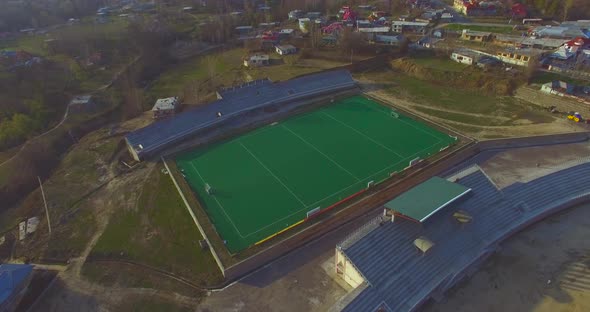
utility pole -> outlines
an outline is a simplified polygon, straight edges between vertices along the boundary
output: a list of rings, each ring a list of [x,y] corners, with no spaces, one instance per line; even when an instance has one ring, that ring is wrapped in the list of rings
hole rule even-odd
[[[49,234],[51,234],[51,226],[49,214],[45,196],[41,180],[39,176],[38,175],[38,180],[40,185],[41,193],[42,191],[42,196],[44,203],[46,214],[47,222],[48,224]]]

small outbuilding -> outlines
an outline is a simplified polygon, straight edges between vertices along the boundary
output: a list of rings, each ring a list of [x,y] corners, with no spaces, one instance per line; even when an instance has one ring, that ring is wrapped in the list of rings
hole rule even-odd
[[[91,95],[78,95],[80,96],[76,96],[70,101],[69,106],[69,111],[73,113],[88,112],[94,111],[96,107],[95,108],[95,104]]]
[[[277,53],[280,55],[285,55],[294,54],[297,52],[297,48],[295,46],[291,45],[277,45],[275,48]]]
[[[244,60],[244,66],[249,67],[254,67],[267,66],[270,64],[270,60],[269,55],[252,55]]]
[[[170,97],[168,98],[158,99],[152,109],[153,117],[155,119],[166,118],[164,117],[172,116],[178,111],[179,105],[178,97]]]

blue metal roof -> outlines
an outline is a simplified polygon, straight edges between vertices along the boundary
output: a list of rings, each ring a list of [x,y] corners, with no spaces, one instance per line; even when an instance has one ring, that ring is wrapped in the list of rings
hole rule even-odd
[[[31,273],[33,269],[33,265],[23,264],[0,264],[0,304],[4,303],[13,293],[14,290],[19,288],[20,284],[24,282]]]
[[[349,72],[345,70],[336,70],[309,75],[282,82],[273,83],[267,80],[260,80],[250,85],[220,91],[221,99],[206,105],[186,111],[171,118],[157,121],[146,127],[132,132],[126,136],[127,143],[134,148],[140,157],[146,157],[182,140],[206,128],[220,123],[232,117],[247,111],[266,106],[291,101],[295,101],[352,88],[356,85]],[[217,117],[217,112],[221,112],[223,117]]]
[[[521,228],[539,219],[573,199],[583,196],[590,196],[590,163],[586,163],[524,183],[516,183],[500,191],[495,187],[481,171],[477,171],[461,179],[457,182],[473,190],[462,202],[453,204],[430,219],[421,226],[410,221],[390,222],[378,227],[361,239],[343,251],[367,280],[370,285],[346,307],[343,311],[373,311],[383,301],[393,311],[413,311],[434,294],[441,294],[463,278],[466,270],[484,259],[495,250],[498,243]],[[414,247],[413,240],[421,236],[425,236],[436,244],[424,255]],[[473,216],[472,223],[460,224],[451,215],[459,209]]]

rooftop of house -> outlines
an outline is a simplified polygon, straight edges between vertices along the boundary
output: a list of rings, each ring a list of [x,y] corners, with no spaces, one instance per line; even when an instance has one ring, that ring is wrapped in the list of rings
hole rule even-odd
[[[393,20],[392,25],[403,26],[418,26],[425,27],[430,23],[424,22],[405,21],[394,21]]]
[[[462,34],[470,36],[478,36],[487,37],[492,35],[492,33],[490,32],[477,31],[473,31],[468,29],[463,29]]]
[[[292,45],[277,45],[276,48],[282,50],[291,50],[296,49],[296,47]]]
[[[177,104],[178,104],[178,97],[168,97],[170,98],[166,98],[158,99],[154,105],[152,109],[152,111],[163,110],[171,110],[175,109]]]
[[[83,105],[87,104],[91,101],[92,97],[91,95],[79,95],[81,96],[76,96],[70,101],[70,105]]]

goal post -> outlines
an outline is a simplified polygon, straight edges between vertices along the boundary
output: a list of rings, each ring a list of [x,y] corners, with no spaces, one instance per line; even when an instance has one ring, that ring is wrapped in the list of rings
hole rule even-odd
[[[409,161],[409,167],[411,167],[421,162],[423,160],[419,157],[417,157]]]
[[[317,207],[307,212],[306,218],[310,218],[312,216],[316,214],[320,211],[320,206]]]
[[[399,118],[399,114],[395,109],[391,109],[391,116],[394,118]]]

